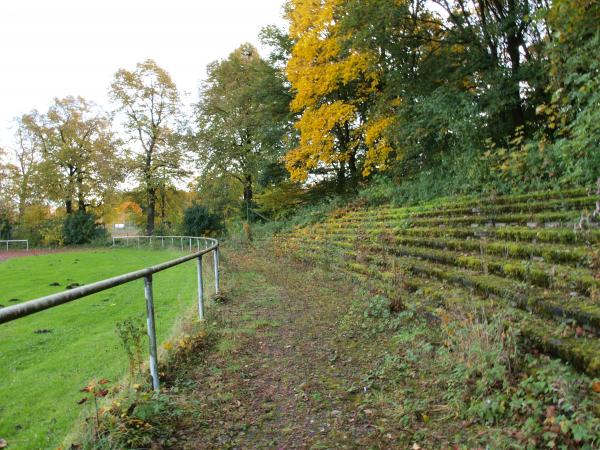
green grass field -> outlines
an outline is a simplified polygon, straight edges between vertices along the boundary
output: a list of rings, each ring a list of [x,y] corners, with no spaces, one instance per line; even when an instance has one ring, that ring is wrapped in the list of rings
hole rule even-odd
[[[114,381],[127,373],[127,358],[119,343],[115,328],[116,322],[131,317],[145,317],[145,305],[142,279],[128,284],[0,326],[0,438],[6,439],[11,448],[25,449],[56,448],[70,430],[83,408],[75,403],[83,396],[79,391],[91,379],[104,377]],[[125,249],[104,249],[17,258],[0,263],[0,304],[7,306],[42,296],[62,291],[71,283],[85,284],[138,269],[177,257],[180,252]],[[158,339],[161,343],[168,337],[177,321],[187,311],[193,314],[196,297],[195,262],[189,262],[153,276]],[[49,286],[57,282],[61,286]],[[43,333],[38,330],[50,330]]]

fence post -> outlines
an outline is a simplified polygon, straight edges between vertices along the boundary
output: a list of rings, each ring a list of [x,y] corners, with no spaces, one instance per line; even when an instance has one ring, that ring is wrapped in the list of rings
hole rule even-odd
[[[29,244],[27,239],[26,244],[26,251],[29,251]]]
[[[183,251],[183,237],[180,237],[180,246],[182,253]]]
[[[198,290],[198,309],[199,319],[202,320],[204,319],[204,313],[203,290],[203,283],[202,260],[202,255],[199,255],[197,261],[197,268]]]
[[[164,248],[164,237],[161,236],[161,248]]]
[[[219,247],[217,246],[213,252],[214,269],[215,281],[215,295],[219,295]]]
[[[191,254],[192,248],[192,240],[190,236],[189,241],[189,250]]]
[[[152,380],[153,390],[158,391],[159,389],[158,365],[157,356],[157,350],[156,335],[154,315],[153,288],[152,290],[152,275],[147,275],[144,279],[144,286],[147,314],[147,327],[149,340],[150,360],[150,369]]]

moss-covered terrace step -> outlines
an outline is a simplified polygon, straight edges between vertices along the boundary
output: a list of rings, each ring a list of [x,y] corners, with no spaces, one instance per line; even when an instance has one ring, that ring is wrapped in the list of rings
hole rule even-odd
[[[447,227],[433,227],[411,228],[391,226],[383,224],[369,225],[365,223],[356,222],[352,227],[344,227],[340,225],[327,223],[318,224],[310,228],[297,229],[291,233],[299,233],[304,235],[323,234],[337,234],[375,236],[386,234],[391,234],[399,236],[412,236],[429,238],[442,237],[468,239],[486,239],[499,241],[567,244],[588,245],[600,243],[600,229],[579,230],[575,231],[573,227],[565,228],[536,228],[532,229],[524,227],[484,227],[486,226],[453,228]]]
[[[542,227],[567,227],[573,225],[580,217],[580,211],[565,211],[561,212],[550,212],[526,214],[522,213],[503,215],[473,215],[461,217],[412,218],[381,220],[376,219],[368,220],[348,219],[344,218],[336,219],[330,219],[327,223],[333,226],[354,226],[358,223],[363,223],[366,225],[383,224],[388,226],[413,227],[450,226],[465,225],[478,226],[482,225],[499,227],[519,225],[537,228]]]
[[[404,245],[393,245],[388,242],[375,242],[371,239],[367,240],[353,240],[348,236],[341,236],[331,235],[326,237],[314,236],[299,237],[311,243],[318,242],[323,246],[334,244],[346,249],[359,248],[368,253],[385,254],[391,254],[403,257],[411,257],[425,259],[430,261],[447,265],[496,274],[503,277],[517,279],[537,286],[576,292],[589,296],[593,288],[600,289],[600,280],[595,280],[589,268],[578,268],[566,266],[562,264],[549,264],[545,262],[528,260],[511,260],[507,258],[490,256],[486,254],[481,254],[477,247],[472,253],[458,253],[447,250],[438,250],[433,248]]]
[[[583,211],[593,211],[595,208],[595,203],[600,200],[599,196],[585,196],[576,198],[553,200],[543,202],[529,203],[520,203],[501,205],[494,205],[462,207],[448,207],[436,209],[418,210],[412,210],[408,211],[404,208],[371,209],[367,210],[365,214],[356,212],[350,212],[344,216],[348,220],[352,220],[357,218],[362,219],[369,217],[381,220],[396,220],[408,218],[447,217],[457,217],[483,215],[493,216],[502,214],[506,215],[510,213],[529,213],[557,211],[575,211],[579,213]]]
[[[446,227],[414,228],[390,227],[385,226],[366,229],[355,227],[350,228],[332,227],[326,230],[322,228],[315,228],[309,233],[317,233],[321,230],[331,232],[351,234],[361,233],[367,235],[378,235],[390,233],[399,236],[413,236],[429,238],[442,237],[451,237],[465,239],[486,239],[498,241],[542,243],[573,245],[588,245],[600,243],[600,230],[593,229],[576,231],[572,228],[550,228],[532,229],[524,227],[466,227],[452,228]]]
[[[522,334],[534,347],[543,352],[567,361],[577,368],[593,376],[600,375],[600,339],[592,335],[582,336],[575,326],[549,319],[542,318],[530,312],[513,308],[500,301],[493,302],[475,295],[471,292],[464,290],[461,299],[455,290],[449,291],[443,284],[430,282],[428,278],[424,278],[414,275],[410,277],[403,276],[401,282],[408,285],[413,297],[432,296],[436,305],[443,305],[447,308],[458,302],[469,302],[469,309],[478,309],[485,310],[487,314],[496,314],[501,311],[515,321]],[[382,272],[375,284],[382,290],[391,285],[390,281],[398,278],[396,273]],[[373,279],[372,275],[358,274],[360,281],[366,283]]]
[[[371,242],[390,246],[399,245],[467,252],[501,256],[516,259],[526,259],[541,258],[546,262],[571,265],[575,267],[590,267],[592,259],[592,247],[578,246],[559,244],[537,244],[481,239],[459,239],[405,236],[401,233],[396,234],[383,232],[379,234],[370,234],[366,236],[350,232],[338,232],[338,230],[333,230],[325,236],[330,239],[357,243]]]
[[[500,298],[523,296],[527,290],[531,294],[545,295],[542,291],[528,288],[524,285],[516,285],[498,277],[473,274],[465,278],[464,273],[454,274],[439,269],[435,271],[429,264],[427,271],[421,261],[414,261],[412,265],[406,265],[406,259],[394,267],[394,271],[384,271],[377,264],[370,266],[353,262],[351,255],[346,254],[346,260],[338,260],[337,265],[338,269],[343,271],[365,283],[374,284],[383,291],[397,289],[398,277],[401,277],[400,284],[406,286],[409,292],[413,292],[417,302],[424,296],[432,296],[440,305],[456,299],[456,293],[449,295],[448,290],[442,283],[449,282],[469,290],[465,292],[466,301],[475,301],[486,310],[490,310],[490,303],[480,297],[474,295],[470,290],[474,289],[485,297],[490,295]],[[522,309],[513,309],[510,305],[504,304],[510,314],[518,317],[522,335],[526,337],[530,343],[542,351],[562,359],[593,376],[600,375],[600,339],[592,336],[582,337],[576,332],[574,326],[561,322],[567,315],[551,309],[547,320]],[[306,261],[331,263],[331,255],[327,255],[321,247],[315,246],[309,253],[303,245],[300,258]],[[523,308],[523,304],[510,298],[508,299],[520,308]],[[398,270],[410,272],[403,272],[398,276]]]
[[[434,210],[454,208],[468,208],[488,206],[494,206],[514,204],[535,203],[557,200],[567,200],[573,198],[590,196],[591,197],[596,195],[596,187],[588,189],[581,188],[559,191],[544,191],[525,194],[508,195],[486,196],[470,196],[438,198],[434,200],[424,202],[415,206],[401,207],[404,211],[411,213],[416,213],[430,210]],[[372,208],[353,208],[350,212],[360,215],[367,215],[371,214]],[[397,207],[383,206],[377,209],[383,211],[394,209],[401,209]]]
[[[305,241],[291,247],[290,250],[301,259],[322,262],[345,258],[349,266],[355,270],[378,278],[382,269],[389,269],[392,260],[399,267],[416,274],[432,277],[476,290],[485,295],[493,294],[511,301],[519,308],[530,311],[535,311],[549,317],[572,319],[596,332],[600,332],[600,303],[587,297],[578,296],[571,293],[545,289],[495,275],[481,273],[467,269],[462,269],[413,257],[389,258],[341,247],[336,251],[337,244],[332,243],[327,247],[315,241]]]
[[[517,279],[540,287],[557,289],[565,291],[574,291],[589,296],[592,289],[596,288],[600,289],[600,280],[595,280],[589,268],[576,268],[562,265],[530,260],[525,261],[491,256],[487,254],[480,254],[477,250],[470,254],[466,254],[426,247],[416,247],[405,245],[391,245],[387,243],[377,243],[372,240],[356,241],[335,239],[335,237],[321,238],[317,236],[303,238],[308,243],[318,242],[322,249],[331,243],[347,249],[355,248],[367,253],[382,254],[390,254],[398,256],[419,258],[446,265],[455,266],[476,271],[492,273],[506,278]]]

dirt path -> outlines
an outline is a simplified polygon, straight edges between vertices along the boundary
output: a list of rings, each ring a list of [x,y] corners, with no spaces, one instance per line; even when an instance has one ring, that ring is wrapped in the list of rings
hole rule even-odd
[[[10,250],[8,251],[4,250],[0,250],[0,262],[6,260],[19,257],[34,256],[47,254],[60,253],[68,251],[74,251],[71,249],[32,249],[28,250]]]
[[[398,446],[402,430],[392,424],[385,431],[378,421],[377,412],[360,404],[365,389],[363,379],[380,349],[377,342],[350,342],[339,333],[337,323],[343,315],[353,294],[352,286],[340,279],[326,279],[324,273],[298,265],[289,267],[257,256],[243,257],[237,255],[236,261],[227,260],[226,271],[237,273],[234,279],[225,275],[226,280],[235,280],[236,284],[227,286],[230,302],[219,307],[220,325],[225,327],[227,337],[219,342],[216,352],[209,353],[203,363],[195,366],[187,376],[193,380],[193,388],[179,397],[183,409],[195,411],[194,415],[184,417],[179,425],[179,440],[173,448],[189,449],[208,448],[346,448],[364,447],[391,448]]]

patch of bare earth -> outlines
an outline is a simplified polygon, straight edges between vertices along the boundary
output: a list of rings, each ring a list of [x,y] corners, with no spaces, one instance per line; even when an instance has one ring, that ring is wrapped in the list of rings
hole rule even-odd
[[[19,257],[34,256],[49,254],[61,253],[73,250],[71,249],[31,249],[29,250],[10,250],[8,251],[4,250],[0,250],[0,261],[6,260]]]
[[[216,350],[206,354],[203,360],[184,369],[185,374],[171,391],[178,392],[177,399],[184,413],[179,421],[176,444],[169,448],[189,449],[212,448],[399,448],[404,431],[398,424],[389,423],[374,410],[361,404],[364,374],[369,372],[382,350],[377,342],[348,340],[338,332],[338,322],[347,310],[355,286],[339,277],[301,265],[245,252],[227,255],[225,279],[230,301],[217,307],[218,318],[211,318],[226,331]]]

